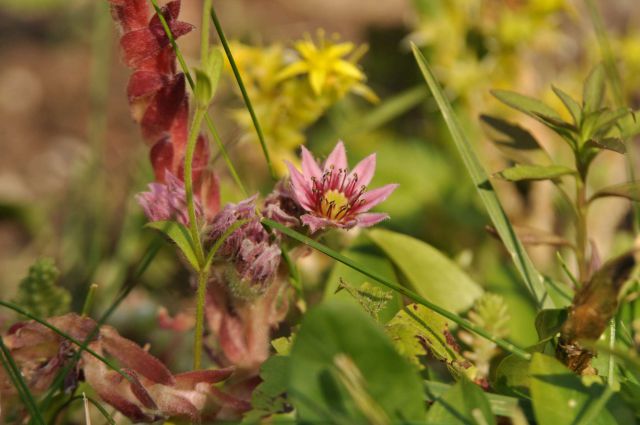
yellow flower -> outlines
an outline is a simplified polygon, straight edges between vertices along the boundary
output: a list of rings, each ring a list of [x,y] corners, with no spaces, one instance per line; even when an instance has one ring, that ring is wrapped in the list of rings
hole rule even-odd
[[[336,80],[348,80],[352,82],[363,82],[366,78],[364,74],[354,63],[357,57],[345,58],[353,52],[355,47],[351,42],[336,43],[326,40],[323,32],[319,32],[319,44],[314,43],[308,35],[305,40],[295,43],[295,48],[299,55],[299,60],[289,65],[280,72],[276,78],[280,81],[299,75],[308,74],[309,83],[315,95],[319,96]],[[363,87],[356,85],[355,91],[363,91]],[[366,93],[365,97],[369,97],[371,93]]]

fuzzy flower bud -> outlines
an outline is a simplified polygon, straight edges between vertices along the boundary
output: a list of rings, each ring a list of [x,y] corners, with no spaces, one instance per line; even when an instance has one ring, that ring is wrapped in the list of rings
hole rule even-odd
[[[165,174],[166,183],[159,183],[155,182],[148,185],[150,190],[147,192],[142,192],[136,195],[137,200],[143,209],[145,214],[150,221],[157,221],[176,220],[185,226],[189,226],[189,220],[184,183],[167,170]],[[200,204],[196,199],[195,204],[197,216],[201,216],[203,212]]]

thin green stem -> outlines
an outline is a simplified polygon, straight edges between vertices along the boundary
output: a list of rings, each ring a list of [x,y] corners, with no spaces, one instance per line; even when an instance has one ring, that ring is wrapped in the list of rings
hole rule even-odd
[[[588,206],[586,196],[586,186],[584,180],[581,178],[576,178],[576,210],[577,214],[576,225],[576,260],[578,267],[578,280],[582,286],[588,278],[589,270],[587,256],[588,239],[587,220],[587,214]]]
[[[84,347],[84,351],[88,353],[122,376],[130,382],[131,377],[125,373],[113,363],[91,349],[85,346],[85,343],[76,339],[40,318],[39,318],[24,310],[18,306],[12,303],[0,300],[0,305],[10,309],[42,325],[51,330],[58,335],[64,338],[79,347]]]
[[[245,104],[249,112],[264,154],[267,165],[271,175],[274,180],[277,180],[277,176],[273,167],[265,139],[259,122],[247,92],[238,68],[235,61],[229,46],[225,35],[213,6],[210,7],[210,15],[215,27],[220,40],[230,64],[243,98]]]
[[[204,309],[206,295],[207,277],[206,271],[200,271],[198,275],[197,302],[196,319],[194,346],[194,370],[199,370],[201,366],[203,339]]]
[[[94,283],[90,285],[81,313],[84,316],[88,316],[90,313],[93,306],[94,301],[95,297],[95,293],[98,287],[98,285]]]
[[[615,356],[610,354],[608,361],[608,373],[607,380],[608,386],[613,388],[615,384]],[[609,348],[613,351],[615,350],[616,332],[616,317],[613,317],[610,322],[609,331]]]
[[[140,262],[133,273],[130,279],[131,283],[123,287],[120,294],[118,296],[98,320],[95,327],[84,340],[82,344],[76,352],[73,357],[56,376],[47,393],[40,404],[43,411],[47,410],[56,390],[62,386],[67,375],[74,367],[80,356],[90,342],[98,333],[100,328],[135,287],[138,279],[142,276],[157,254],[164,243],[163,238],[157,237],[149,246]]]
[[[601,52],[605,69],[612,91],[615,103],[618,108],[625,107],[625,98],[622,81],[619,70],[616,64],[615,56],[608,37],[602,17],[594,0],[586,0],[587,7]],[[626,160],[627,175],[630,181],[635,181],[635,149],[633,143],[625,143],[627,149]],[[632,202],[635,219],[633,223],[634,231],[637,234],[640,230],[640,204],[637,202]],[[632,125],[628,117],[625,122],[627,126]]]
[[[201,45],[200,43],[201,51],[201,63],[205,63],[208,54],[209,40],[209,21],[208,12],[212,6],[212,0],[204,0],[203,3],[201,25]]]
[[[151,0],[153,6],[166,34],[175,53],[182,71],[183,72],[192,91],[195,89],[195,83],[184,58],[178,46],[169,26],[161,12],[156,0]],[[210,116],[206,113],[205,120],[208,129],[213,137],[237,186],[238,186],[245,196],[247,196],[247,192],[229,156],[225,146],[222,142]]]
[[[55,424],[59,415],[66,409],[69,405],[78,400],[84,400],[86,397],[86,400],[95,406],[110,425],[115,425],[115,422],[113,418],[101,404],[96,400],[90,397],[83,394],[81,395],[77,395],[72,397],[64,403],[56,410],[51,419],[50,424]]]
[[[198,107],[195,112],[187,143],[185,156],[184,171],[184,182],[186,195],[186,199],[189,218],[189,227],[200,269],[204,266],[205,257],[200,237],[200,233],[197,220],[195,208],[195,200],[193,190],[193,175],[192,171],[193,163],[193,159],[202,121],[206,112],[205,109]]]
[[[405,287],[398,285],[375,273],[370,271],[365,267],[337,252],[304,235],[270,219],[264,218],[260,221],[267,227],[278,231],[316,250],[377,281],[383,285],[399,293],[445,317],[463,328],[475,333],[488,340],[507,351],[523,359],[528,360],[531,358],[531,354],[509,342],[501,338],[496,337],[484,329],[465,319],[431,302]]]
[[[45,425],[44,419],[42,418],[41,413],[28,387],[23,378],[20,370],[14,360],[9,350],[4,343],[3,339],[0,336],[0,361],[7,372],[12,381],[31,416],[32,420],[41,425]]]

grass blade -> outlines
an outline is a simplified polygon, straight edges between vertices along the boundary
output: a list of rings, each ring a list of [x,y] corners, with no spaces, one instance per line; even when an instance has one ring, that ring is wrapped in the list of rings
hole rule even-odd
[[[195,87],[195,83],[188,67],[172,33],[170,28],[161,12],[156,0],[150,0],[167,36],[176,55],[177,59],[182,71],[185,75],[188,83],[193,93]],[[204,118],[208,129],[217,145],[219,150],[223,157],[231,175],[237,185],[246,197],[248,194],[234,166],[210,116],[207,112]]]
[[[31,417],[32,421],[41,425],[45,425],[44,419],[42,417],[34,398],[24,380],[21,373],[9,351],[5,345],[1,336],[0,339],[0,349],[2,352],[0,355],[0,360],[7,373],[13,382]]]
[[[283,225],[267,218],[263,218],[261,222],[270,229],[274,229],[320,252],[373,279],[385,286],[428,308],[450,320],[456,323],[463,328],[475,333],[493,342],[505,350],[527,360],[531,358],[530,354],[524,350],[503,339],[495,337],[482,328],[455,314],[436,305],[405,287],[392,282],[383,277],[341,254],[310,238]]]
[[[86,343],[78,340],[50,324],[45,320],[39,318],[24,310],[18,306],[12,303],[0,300],[0,305],[10,309],[42,325],[51,330],[55,333],[71,342],[78,347],[82,347],[87,352],[103,363],[108,367],[118,373],[126,379],[130,381],[131,380],[130,376],[125,373],[113,363],[107,359],[86,346]]]
[[[263,151],[268,168],[273,179],[277,181],[277,176],[275,173],[261,127],[249,97],[229,46],[227,40],[216,13],[213,4],[210,10],[210,15],[215,27],[220,40],[230,64],[243,98],[245,104],[249,112]]]
[[[548,308],[553,307],[553,302],[548,295],[543,276],[537,271],[511,225],[490,182],[489,177],[479,160],[456,118],[450,104],[426,60],[415,45],[412,45],[413,53],[418,64],[448,127],[454,142],[476,187],[488,213],[502,241],[523,278],[527,288],[540,308],[544,307]]]

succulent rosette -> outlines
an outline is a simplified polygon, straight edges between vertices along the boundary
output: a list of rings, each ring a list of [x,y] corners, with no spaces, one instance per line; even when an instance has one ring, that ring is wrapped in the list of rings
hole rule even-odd
[[[362,227],[370,227],[388,218],[389,214],[367,212],[372,208],[385,200],[397,188],[398,184],[390,184],[368,191],[367,187],[374,175],[376,164],[376,155],[372,154],[365,158],[350,171],[348,167],[346,151],[343,142],[340,140],[322,165],[315,160],[310,152],[303,145],[301,158],[302,172],[297,169],[293,164],[287,163],[290,173],[292,189],[296,200],[307,213],[301,216],[302,223],[308,226],[312,233],[325,228],[332,227],[347,229],[357,226]]]

